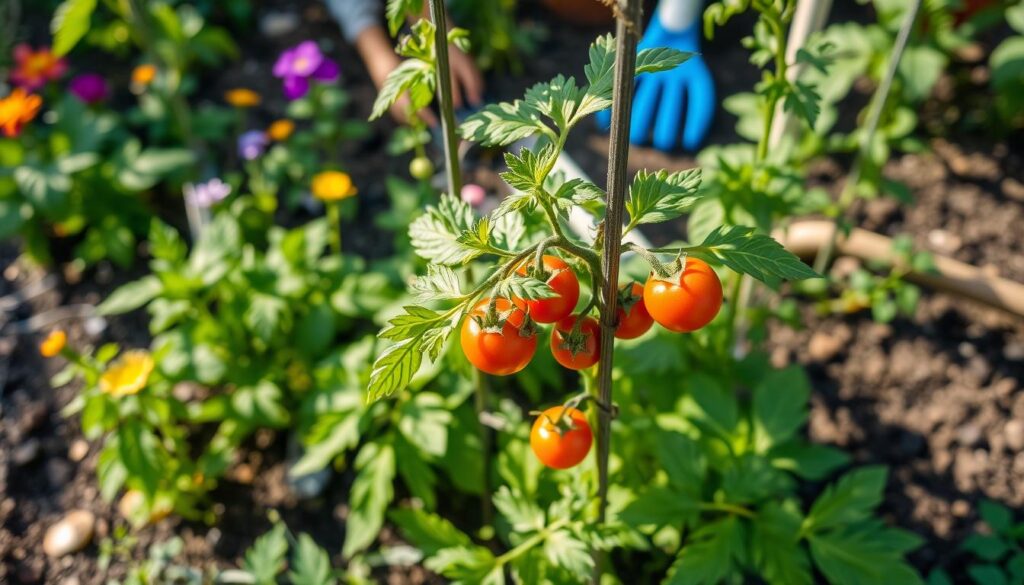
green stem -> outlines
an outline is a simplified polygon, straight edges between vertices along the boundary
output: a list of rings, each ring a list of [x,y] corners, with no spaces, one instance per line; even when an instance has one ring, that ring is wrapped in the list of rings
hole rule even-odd
[[[549,525],[510,550],[496,558],[496,566],[501,567],[507,564],[542,542],[550,535],[568,524],[568,518],[562,518]]]
[[[333,254],[340,256],[342,251],[341,219],[340,212],[340,202],[331,201],[326,203],[326,209],[328,220],[331,226],[329,243]]]
[[[749,509],[738,505],[722,502],[701,502],[697,507],[703,511],[708,511],[723,512],[751,519],[756,517],[756,513]]]

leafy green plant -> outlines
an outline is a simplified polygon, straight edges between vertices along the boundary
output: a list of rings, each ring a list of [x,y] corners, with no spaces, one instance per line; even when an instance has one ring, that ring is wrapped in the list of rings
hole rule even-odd
[[[961,545],[962,554],[969,556],[971,560],[966,567],[966,572],[972,582],[978,585],[1006,585],[1024,583],[1024,550],[1021,545],[1021,541],[1024,536],[1024,523],[1015,522],[1013,512],[1002,504],[989,500],[983,500],[977,508],[988,531],[971,534]],[[929,574],[928,585],[945,585],[953,583],[948,573],[942,569],[936,569]]]

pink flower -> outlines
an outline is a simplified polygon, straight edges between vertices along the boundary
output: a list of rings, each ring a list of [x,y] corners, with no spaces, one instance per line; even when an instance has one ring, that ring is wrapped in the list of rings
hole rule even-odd
[[[486,191],[482,186],[472,183],[467,183],[462,188],[460,194],[462,200],[467,203],[475,207],[483,203],[486,197]]]
[[[31,91],[39,89],[48,82],[58,79],[67,71],[67,65],[65,60],[54,55],[50,48],[46,47],[34,51],[28,44],[19,44],[14,49],[14,58],[15,64],[10,76],[10,81],[14,84],[25,88]]]

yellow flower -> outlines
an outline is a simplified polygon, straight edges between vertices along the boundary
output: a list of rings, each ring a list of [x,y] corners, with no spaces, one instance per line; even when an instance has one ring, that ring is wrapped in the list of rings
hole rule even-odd
[[[43,357],[50,358],[54,357],[60,353],[65,347],[67,340],[67,334],[62,330],[53,330],[39,346],[40,353]]]
[[[326,171],[314,175],[312,182],[312,192],[315,197],[324,201],[338,201],[356,195],[358,191],[353,185],[350,176],[346,173],[338,171]]]
[[[131,84],[136,87],[141,89],[149,85],[154,80],[157,73],[157,69],[155,65],[151,64],[143,64],[134,68],[131,75]]]
[[[144,388],[155,365],[154,361],[148,352],[144,350],[132,350],[125,353],[102,374],[99,383],[101,391],[114,397],[119,397],[136,394]]]
[[[261,102],[261,98],[259,94],[249,89],[243,88],[235,88],[226,92],[224,96],[226,101],[231,105],[238,108],[248,108],[258,106]]]
[[[7,137],[12,138],[19,136],[23,127],[36,117],[42,105],[42,99],[37,95],[28,93],[24,88],[17,87],[10,94],[0,100],[0,133]]]
[[[285,119],[281,119],[273,122],[268,128],[266,134],[272,140],[280,142],[288,139],[294,131],[295,125],[291,120]]]

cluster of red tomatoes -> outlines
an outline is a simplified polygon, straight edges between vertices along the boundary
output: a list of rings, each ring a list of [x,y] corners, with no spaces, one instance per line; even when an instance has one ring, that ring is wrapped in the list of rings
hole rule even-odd
[[[533,300],[497,298],[481,300],[471,311],[463,323],[460,336],[462,349],[468,360],[481,371],[495,375],[511,375],[524,369],[536,352],[537,336],[533,323],[553,324],[550,345],[553,356],[565,368],[580,370],[596,365],[600,356],[600,334],[598,321],[589,315],[572,315],[579,299],[580,289],[576,275],[563,260],[555,256],[544,255],[543,268],[547,283],[556,294],[549,298]],[[633,339],[647,332],[655,321],[672,332],[692,332],[708,324],[718,314],[723,298],[721,282],[711,267],[701,260],[688,257],[681,273],[668,280],[652,275],[643,286],[633,281],[621,289],[615,338]],[[537,418],[531,433],[531,446],[540,460],[550,467],[562,469],[578,464],[589,450],[592,439],[591,429],[582,413],[577,409],[558,406],[550,409]],[[522,266],[517,271],[525,276],[528,267]]]

